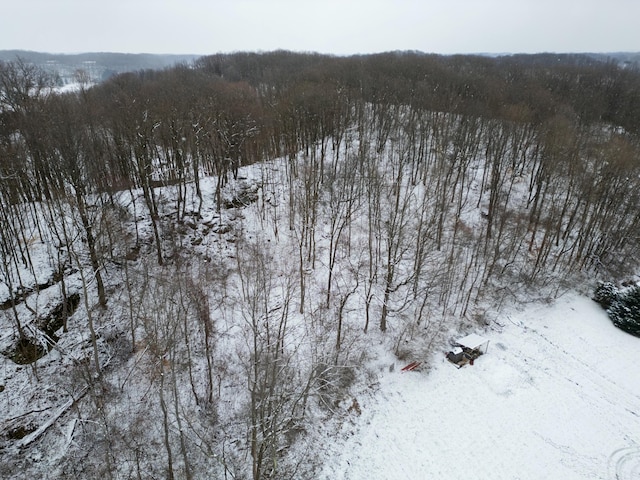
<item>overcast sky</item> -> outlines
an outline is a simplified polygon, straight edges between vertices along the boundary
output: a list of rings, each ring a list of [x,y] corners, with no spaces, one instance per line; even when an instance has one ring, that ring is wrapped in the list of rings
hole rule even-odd
[[[640,51],[640,0],[265,0],[2,0],[0,11],[0,49],[19,49],[61,53],[104,51],[136,53],[165,53],[204,54],[238,51],[266,51],[281,49],[337,54],[368,53],[395,50],[417,50],[436,53],[503,53]]]

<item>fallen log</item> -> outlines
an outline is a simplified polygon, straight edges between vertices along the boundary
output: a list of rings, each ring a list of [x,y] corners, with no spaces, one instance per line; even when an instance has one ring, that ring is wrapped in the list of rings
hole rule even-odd
[[[71,398],[60,407],[58,409],[51,417],[33,432],[20,439],[16,444],[19,449],[27,446],[32,443],[37,439],[50,427],[77,401],[83,397],[87,393],[88,389],[86,387],[77,398]]]

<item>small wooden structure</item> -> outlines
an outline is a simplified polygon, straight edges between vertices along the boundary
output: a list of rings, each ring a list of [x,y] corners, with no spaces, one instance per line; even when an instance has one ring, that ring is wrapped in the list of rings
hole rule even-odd
[[[456,341],[455,347],[451,351],[446,354],[446,358],[458,368],[460,368],[467,364],[473,365],[475,359],[488,351],[489,340],[476,334],[471,334]]]
[[[407,372],[414,371],[420,367],[421,363],[422,362],[414,361],[402,368],[401,371],[403,373]]]

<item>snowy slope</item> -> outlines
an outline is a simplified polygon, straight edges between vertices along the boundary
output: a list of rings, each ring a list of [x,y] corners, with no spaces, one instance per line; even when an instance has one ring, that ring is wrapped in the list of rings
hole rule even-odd
[[[444,479],[467,478],[522,479],[558,478],[569,479],[640,479],[640,340],[615,328],[597,304],[584,297],[569,294],[552,306],[534,308],[507,316],[485,334],[491,341],[487,355],[459,370],[438,358],[430,372],[401,373],[399,362],[391,372],[392,357],[380,360],[381,380],[378,392],[358,399],[362,413],[355,426],[345,426],[325,465],[321,479]]]

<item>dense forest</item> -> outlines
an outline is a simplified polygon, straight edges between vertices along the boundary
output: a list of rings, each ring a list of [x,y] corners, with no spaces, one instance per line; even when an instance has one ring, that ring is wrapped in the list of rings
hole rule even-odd
[[[0,63],[0,290],[3,414],[0,449],[6,460],[0,470],[91,478],[312,478],[322,460],[319,438],[359,409],[350,389],[356,378],[375,375],[363,368],[374,344],[383,343],[401,359],[428,359],[453,330],[491,325],[505,303],[552,298],[571,288],[592,289],[596,279],[622,281],[637,272],[640,256],[640,71],[582,55],[442,56],[408,52],[346,57],[280,52],[212,55],[172,68],[121,74],[99,84],[59,94],[50,75],[25,61]]]

